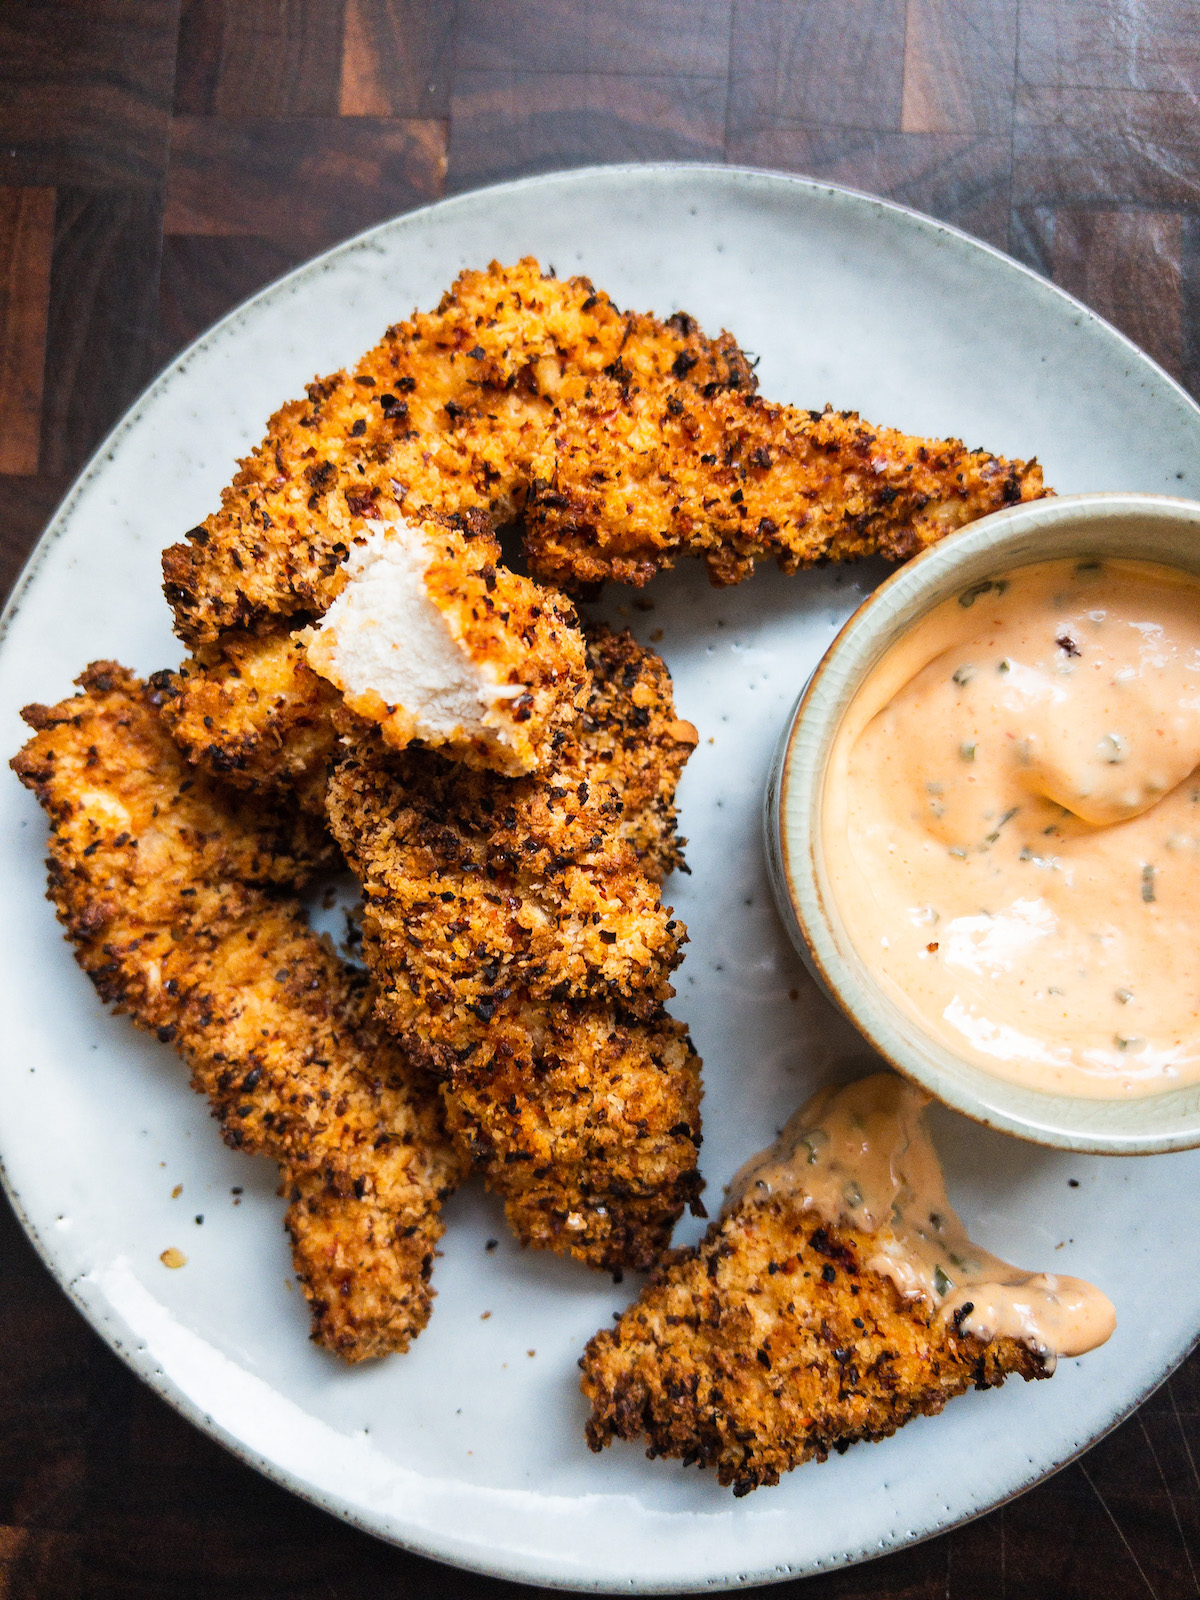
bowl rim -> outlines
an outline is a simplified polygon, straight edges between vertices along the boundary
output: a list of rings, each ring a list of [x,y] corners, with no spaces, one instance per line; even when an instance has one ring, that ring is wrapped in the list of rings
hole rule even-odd
[[[858,972],[843,952],[848,940],[822,880],[820,821],[828,754],[845,714],[867,675],[902,633],[989,565],[993,574],[1055,557],[1030,550],[1029,537],[1055,528],[1062,536],[1107,527],[1110,536],[1132,518],[1197,533],[1193,575],[1200,577],[1200,499],[1117,491],[1053,497],[1023,503],[985,516],[926,549],[889,575],[856,609],[827,648],[784,723],[765,790],[763,818],[768,871],[780,915],[811,976],[888,1065],[955,1110],[991,1128],[1046,1147],[1109,1155],[1155,1154],[1200,1147],[1200,1083],[1149,1096],[1106,1099],[1035,1091],[965,1062],[948,1072],[951,1054]],[[1157,1128],[1122,1127],[1120,1108],[1166,1108]],[[1130,548],[1121,555],[1186,568],[1168,556]],[[1168,1114],[1179,1106],[1178,1126]]]

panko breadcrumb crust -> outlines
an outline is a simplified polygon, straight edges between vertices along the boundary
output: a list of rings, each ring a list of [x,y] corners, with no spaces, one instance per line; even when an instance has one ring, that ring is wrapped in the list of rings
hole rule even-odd
[[[371,519],[394,520],[407,506],[438,512],[488,511],[499,521],[513,520],[522,510],[532,454],[546,437],[558,408],[615,362],[646,382],[687,381],[713,389],[753,389],[751,366],[728,334],[709,341],[683,313],[666,321],[620,311],[584,277],[558,281],[527,257],[515,266],[463,272],[435,309],[394,325],[355,368],[312,381],[304,399],[287,404],[271,418],[264,441],[242,463],[218,510],[163,554],[164,588],[181,638],[192,647],[213,643],[224,629],[257,626],[280,616],[312,621],[324,613],[337,590],[336,574],[351,545]]]
[[[450,636],[459,642],[470,661],[498,685],[522,687],[519,696],[498,701],[488,714],[488,734],[473,734],[460,727],[453,735],[438,737],[411,707],[388,705],[377,691],[351,694],[341,676],[336,628],[329,627],[315,634],[308,647],[308,665],[339,688],[350,711],[379,725],[384,744],[401,751],[415,742],[471,767],[520,776],[537,771],[550,758],[549,743],[556,732],[574,724],[587,687],[584,645],[573,606],[562,596],[502,566],[502,551],[486,516],[470,520],[427,517],[409,523],[431,552],[424,583],[430,602],[443,614]]]
[[[223,495],[221,508],[163,554],[164,587],[180,636],[198,655],[181,680],[186,696],[176,727],[193,761],[236,782],[293,775],[278,754],[289,727],[308,727],[319,707],[302,678],[264,703],[227,681],[227,631],[271,634],[274,651],[286,652],[281,633],[320,619],[342,584],[341,564],[374,519],[491,513],[500,523],[525,515],[525,554],[533,574],[582,595],[610,577],[640,585],[683,552],[702,555],[715,582],[736,582],[767,556],[789,571],[822,559],[847,560],[874,553],[901,560],[974,517],[1045,492],[1039,466],[870,426],[851,413],[809,412],[759,401],[752,366],[727,332],[710,341],[684,312],[665,320],[619,310],[585,278],[557,280],[527,257],[516,265],[462,273],[436,309],[395,325],[354,370],[313,380],[305,399],[282,407]]]
[[[324,814],[326,773],[336,739],[331,716],[341,696],[307,665],[305,641],[284,628],[257,634],[232,628],[174,671],[163,670],[152,677],[163,721],[185,759],[232,787],[273,797],[292,794],[314,816]]]
[[[364,888],[363,950],[379,989],[378,1012],[410,1052],[444,1080],[449,1126],[507,1204],[510,1222],[521,1239],[606,1267],[649,1266],[665,1248],[673,1221],[698,1194],[699,1062],[682,1026],[663,1012],[684,932],[661,904],[657,885],[675,857],[673,790],[695,732],[675,716],[668,677],[660,659],[625,636],[594,629],[587,645],[594,689],[578,728],[558,741],[548,770],[518,781],[459,767],[430,752],[389,753],[376,733],[338,713],[345,736],[328,787],[333,833]]]
[[[80,962],[103,1000],[180,1051],[232,1147],[278,1160],[296,1269],[312,1310],[314,1339],[350,1362],[405,1349],[429,1318],[434,1247],[441,1234],[440,1204],[465,1174],[465,1161],[445,1136],[438,1094],[375,1022],[369,986],[312,933],[293,891],[332,859],[327,835],[307,816],[227,792],[190,771],[162,725],[155,692],[113,662],[98,662],[78,679],[82,693],[53,707],[29,706],[23,714],[35,733],[11,765],[50,818],[50,893]]]
[[[526,552],[530,568],[552,583],[592,586],[613,579],[640,586],[681,555],[703,556],[714,584],[740,583],[759,560],[774,559],[787,574],[820,560],[845,561],[876,554],[900,562],[983,514],[1046,494],[1038,462],[1007,461],[952,440],[927,440],[866,423],[855,412],[802,411],[745,393],[640,386],[633,375],[593,379],[586,396],[560,416],[535,461],[526,509]]]
[[[742,1202],[711,1225],[699,1247],[667,1253],[637,1301],[615,1323],[592,1337],[581,1360],[583,1392],[593,1407],[585,1434],[596,1452],[613,1440],[646,1440],[648,1455],[716,1469],[718,1481],[739,1496],[779,1481],[781,1473],[857,1442],[884,1439],[917,1415],[933,1414],[966,1389],[996,1387],[1013,1372],[1028,1380],[1048,1377],[1053,1369],[1026,1344],[1002,1337],[987,1343],[961,1333],[921,1301],[904,1301],[891,1280],[864,1265],[878,1247],[876,1237],[848,1227],[828,1225],[790,1196]]]

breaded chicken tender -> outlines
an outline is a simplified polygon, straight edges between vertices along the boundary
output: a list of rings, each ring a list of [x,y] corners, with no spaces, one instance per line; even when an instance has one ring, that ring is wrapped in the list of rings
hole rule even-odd
[[[588,394],[561,415],[532,467],[533,481],[526,507],[526,552],[531,570],[551,583],[579,586],[614,580],[641,586],[681,555],[701,555],[715,584],[733,584],[748,576],[757,560],[773,559],[789,574],[820,559],[843,561],[875,554],[902,561],[974,519],[1046,492],[1038,462],[1006,461],[952,440],[930,441],[866,423],[857,414],[798,410],[743,393],[644,386],[602,375],[591,383]]]
[[[665,1247],[673,1221],[698,1192],[699,1064],[682,1028],[663,1012],[684,932],[660,903],[657,884],[675,860],[673,786],[695,732],[675,717],[665,667],[630,639],[600,631],[588,642],[596,689],[577,730],[560,738],[550,767],[533,778],[513,780],[462,768],[428,752],[389,753],[376,734],[350,724],[329,784],[330,824],[364,890],[363,951],[379,988],[378,1012],[410,1051],[444,1080],[450,1126],[508,1204],[510,1222],[523,1241],[565,1251],[599,1266],[646,1265]],[[622,793],[626,778],[643,809],[628,816]],[[652,783],[646,770],[658,755],[663,765]]]
[[[354,369],[313,381],[304,400],[287,404],[270,420],[265,440],[242,463],[218,510],[163,555],[165,593],[175,612],[177,633],[192,647],[213,643],[225,629],[257,627],[283,616],[310,622],[324,613],[337,593],[339,568],[371,520],[394,521],[407,507],[446,512],[489,511],[501,522],[521,511],[532,453],[542,444],[558,406],[610,366],[646,382],[679,379],[714,390],[755,386],[749,364],[728,335],[710,341],[682,314],[667,321],[620,311],[584,277],[557,281],[528,257],[515,266],[462,273],[434,311],[394,325]]]
[[[637,1302],[589,1342],[582,1360],[584,1392],[593,1405],[586,1436],[592,1448],[644,1435],[650,1454],[717,1468],[718,1480],[742,1495],[804,1462],[859,1441],[884,1439],[917,1415],[934,1413],[969,1387],[994,1387],[1014,1372],[1029,1380],[1052,1375],[1058,1354],[1079,1355],[1105,1341],[1116,1325],[1113,1306],[1099,1290],[1081,1280],[1017,1269],[974,1243],[952,1207],[925,1118],[930,1096],[891,1073],[821,1090],[794,1115],[776,1142],[737,1173],[720,1216],[697,1247],[668,1254]]]
[[[529,260],[462,274],[436,310],[395,326],[354,372],[313,381],[306,401],[283,407],[223,497],[221,509],[164,554],[165,592],[175,611],[177,631],[200,658],[185,670],[177,726],[192,760],[249,787],[266,768],[271,783],[298,781],[272,757],[280,728],[311,724],[318,700],[297,680],[294,705],[252,699],[225,679],[227,630],[266,634],[271,655],[284,653],[284,633],[322,618],[344,581],[343,564],[374,523],[445,513],[467,518],[487,510],[503,521],[527,512],[526,553],[533,572],[582,594],[610,576],[640,584],[684,550],[704,555],[715,582],[735,582],[768,554],[789,571],[823,557],[846,559],[877,551],[899,560],[972,518],[1042,491],[1039,467],[868,427],[852,416],[819,415],[755,402],[752,367],[727,333],[708,341],[682,312],[666,321],[619,311],[585,279],[555,280]]]
[[[517,776],[534,772],[549,761],[552,736],[575,721],[586,690],[584,644],[573,608],[561,596],[503,567],[500,547],[488,524],[465,531],[447,519],[401,519],[393,524],[373,523],[368,539],[354,547],[344,568],[345,582],[308,645],[307,664],[341,691],[347,708],[379,726],[384,744],[397,751],[419,743],[466,765]]]
[[[1045,1363],[1028,1345],[1008,1338],[984,1342],[937,1320],[928,1305],[903,1299],[892,1280],[866,1266],[876,1241],[855,1229],[829,1227],[789,1198],[747,1201],[711,1226],[698,1248],[668,1252],[640,1298],[613,1327],[596,1333],[583,1356],[583,1391],[594,1407],[586,1429],[590,1448],[645,1436],[650,1457],[665,1456],[717,1470],[718,1480],[739,1495],[779,1481],[781,1473],[858,1441],[884,1439],[917,1415],[934,1413],[966,1389],[996,1386],[1012,1372],[1029,1379],[1050,1376]]]
[[[463,1176],[464,1162],[444,1135],[438,1096],[373,1019],[371,990],[309,928],[294,891],[332,854],[322,828],[301,813],[249,804],[190,772],[162,724],[156,694],[116,664],[100,662],[82,674],[80,694],[53,707],[30,706],[23,715],[36,732],[12,765],[51,818],[50,893],[81,965],[104,1000],[180,1051],[234,1148],[267,1154],[280,1163],[295,1265],[311,1307],[315,1340],[350,1361],[404,1349],[430,1316],[432,1251],[441,1233],[440,1203]]]

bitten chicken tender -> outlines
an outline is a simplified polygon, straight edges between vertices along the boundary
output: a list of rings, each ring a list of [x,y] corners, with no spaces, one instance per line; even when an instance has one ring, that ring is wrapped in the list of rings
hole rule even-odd
[[[161,723],[156,694],[116,664],[100,662],[82,674],[80,694],[53,707],[30,706],[23,715],[36,732],[12,766],[34,792],[51,818],[50,893],[82,965],[103,999],[179,1049],[233,1147],[268,1154],[280,1163],[296,1268],[313,1311],[313,1338],[351,1362],[405,1348],[430,1316],[432,1251],[441,1233],[440,1203],[463,1176],[464,1164],[443,1131],[438,1096],[373,1019],[371,990],[309,929],[298,901],[290,894],[333,854],[323,831],[311,817],[249,804],[190,772]]]
[[[876,1237],[848,1227],[830,1227],[791,1196],[744,1201],[711,1226],[698,1248],[669,1252],[636,1303],[614,1325],[595,1334],[582,1357],[583,1389],[593,1408],[587,1427],[587,1442],[597,1452],[614,1439],[647,1439],[648,1453],[716,1469],[719,1482],[740,1495],[778,1482],[781,1474],[809,1459],[821,1460],[857,1441],[884,1439],[918,1414],[933,1414],[966,1389],[996,1387],[1012,1372],[1028,1379],[1047,1377],[1053,1369],[1026,1344],[1006,1337],[984,1342],[939,1319],[924,1302],[903,1299],[891,1279],[865,1265],[877,1247]]]
[[[285,405],[270,421],[266,438],[241,465],[218,510],[163,555],[164,585],[180,637],[192,647],[213,643],[228,628],[256,627],[280,616],[310,621],[324,614],[338,590],[340,566],[370,520],[394,521],[407,506],[445,512],[489,511],[502,522],[520,514],[532,456],[551,427],[555,409],[608,367],[645,381],[681,380],[714,389],[755,387],[749,364],[728,334],[709,341],[683,313],[666,321],[620,311],[586,279],[556,280],[527,257],[515,266],[462,273],[436,310],[394,325],[351,373],[339,372],[309,384],[306,399]]]
[[[528,257],[514,267],[462,273],[436,310],[395,326],[353,373],[313,381],[306,400],[283,407],[222,498],[222,508],[163,554],[165,592],[175,611],[177,632],[200,656],[186,671],[177,730],[197,763],[249,786],[266,764],[273,784],[297,780],[272,757],[279,728],[311,722],[316,700],[298,680],[291,691],[298,704],[253,699],[226,680],[225,631],[264,633],[281,652],[281,623],[294,630],[323,616],[344,582],[343,564],[374,522],[426,514],[527,516],[526,552],[532,572],[583,594],[609,576],[640,584],[684,550],[704,555],[715,582],[736,582],[767,554],[789,571],[823,557],[841,560],[876,552],[900,559],[990,509],[1044,492],[1037,463],[1008,463],[955,443],[911,439],[846,416],[800,412],[755,401],[752,367],[727,333],[709,341],[682,312],[664,322],[617,309],[585,279],[555,280]]]
[[[409,518],[391,524],[373,523],[367,541],[354,547],[344,569],[346,581],[308,645],[308,664],[341,691],[348,709],[379,726],[384,743],[397,751],[417,742],[470,766],[516,776],[532,773],[549,760],[552,735],[574,722],[587,685],[583,643],[573,608],[560,595],[502,567],[501,549],[487,524],[467,532],[447,520]]]
[[[364,890],[363,950],[379,988],[378,1011],[408,1049],[444,1080],[450,1126],[505,1200],[518,1237],[604,1266],[646,1265],[665,1247],[673,1221],[698,1192],[699,1064],[683,1030],[662,1009],[684,932],[661,905],[656,883],[675,859],[673,785],[695,733],[675,717],[665,667],[630,639],[600,631],[588,642],[597,688],[576,732],[561,735],[549,770],[518,781],[464,769],[427,752],[389,753],[375,734],[344,721],[346,742],[330,778],[330,824]],[[622,790],[625,776],[644,809],[627,819]],[[645,774],[657,753],[664,761],[654,783]]]
[[[613,579],[641,586],[681,555],[703,556],[714,584],[735,584],[750,574],[756,560],[772,558],[789,574],[820,559],[842,561],[878,554],[899,562],[990,511],[1046,494],[1038,462],[1006,461],[953,440],[929,441],[865,423],[856,413],[810,412],[773,404],[749,394],[644,386],[602,375],[591,383],[588,394],[561,415],[532,467],[533,482],[526,506],[526,553],[531,570],[553,584],[590,585]]]

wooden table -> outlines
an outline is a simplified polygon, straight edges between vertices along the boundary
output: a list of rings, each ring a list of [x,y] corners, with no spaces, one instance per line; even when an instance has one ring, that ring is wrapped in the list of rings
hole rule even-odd
[[[892,197],[967,228],[1083,297],[1200,393],[1200,0],[508,0],[9,0],[0,2],[0,582],[7,588],[71,479],[106,430],[163,363],[228,307],[296,263],[364,226],[435,197],[513,175],[585,163],[662,158],[750,163],[821,176]],[[269,1600],[381,1600],[381,1596],[501,1596],[517,1589],[411,1557],[355,1532],[267,1483],[184,1423],[133,1378],[68,1305],[5,1208],[0,1224],[0,1600]],[[1116,1433],[1036,1491],[970,1526],[910,1551],[806,1584],[804,1596],[991,1600],[1196,1595],[1200,1565],[1200,1359],[1194,1357]]]

